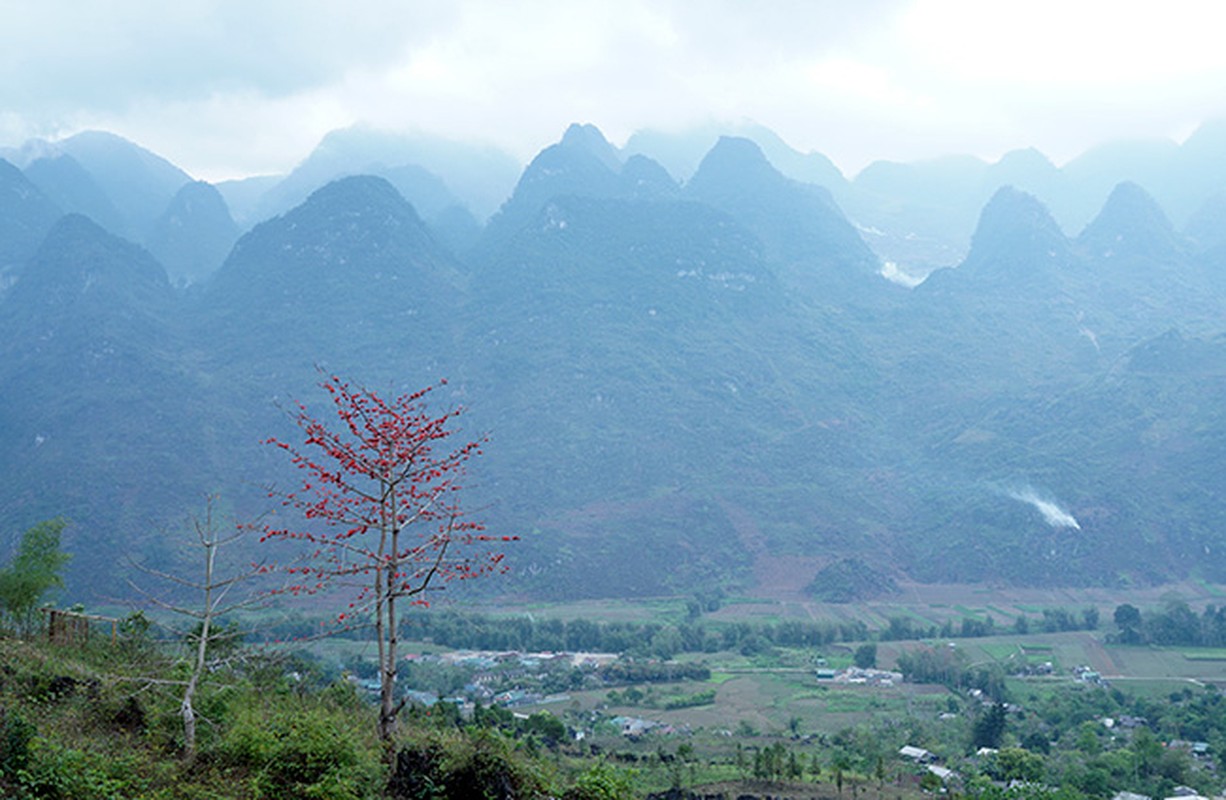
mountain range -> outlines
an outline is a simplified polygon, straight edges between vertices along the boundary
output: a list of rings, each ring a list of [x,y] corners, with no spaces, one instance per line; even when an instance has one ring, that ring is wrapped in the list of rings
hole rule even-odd
[[[491,437],[473,472],[468,500],[495,530],[522,535],[505,589],[540,597],[652,596],[733,587],[773,596],[799,596],[821,570],[848,559],[890,580],[1115,586],[1195,577],[1226,581],[1226,415],[1226,227],[1226,135],[1211,124],[1184,143],[1102,147],[1058,169],[1035,151],[1017,151],[990,165],[972,158],[872,166],[849,182],[820,154],[797,154],[763,128],[733,136],[638,134],[619,151],[594,126],[574,125],[511,181],[505,156],[423,138],[339,131],[290,176],[208,186],[131,142],[97,132],[0,154],[0,394],[0,553],[29,524],[60,513],[72,517],[73,585],[81,592],[116,592],[121,558],[183,558],[182,517],[218,491],[240,517],[264,512],[266,484],[293,480],[287,465],[259,442],[295,434],[285,410],[298,400],[322,411],[317,367],[391,393],[449,379],[437,402],[465,406],[465,428]]]

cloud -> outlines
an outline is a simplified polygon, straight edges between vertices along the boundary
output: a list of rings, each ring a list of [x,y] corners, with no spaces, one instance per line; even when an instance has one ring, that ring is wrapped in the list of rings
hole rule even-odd
[[[1030,86],[1068,90],[1073,87],[1100,88],[1127,83],[1150,83],[1188,78],[1205,72],[1226,69],[1226,50],[1220,47],[1220,31],[1226,24],[1226,7],[1215,0],[1170,0],[1159,5],[1111,0],[1032,0],[1026,3],[995,4],[972,0],[917,0],[901,18],[899,29],[916,63],[945,73],[950,78],[999,90]]]
[[[455,16],[444,3],[359,0],[343,6],[319,0],[215,0],[204,2],[150,4],[141,0],[117,0],[105,3],[47,0],[22,5],[20,13],[8,13],[0,30],[0,105],[52,113],[109,111],[147,101],[206,99],[220,92],[255,92],[272,99],[333,82],[350,69],[375,67],[392,62],[427,35],[444,35]]]
[[[1226,51],[1214,40],[1226,21],[1226,6],[1206,0],[1173,0],[1163,4],[1036,1],[1024,4],[981,3],[976,0],[785,0],[760,5],[734,0],[532,0],[514,4],[493,0],[359,0],[343,6],[326,0],[214,0],[153,4],[140,0],[22,2],[0,28],[0,138],[10,145],[29,135],[66,135],[86,127],[104,127],[148,145],[203,178],[290,169],[328,130],[358,123],[495,143],[526,160],[559,136],[570,121],[593,122],[617,143],[641,127],[668,130],[750,119],[774,130],[795,147],[823,151],[850,175],[877,157],[903,160],[963,152],[991,158],[1016,147],[1035,146],[1059,162],[1111,136],[1184,136],[1205,117],[1226,113]]]
[[[1062,508],[1054,501],[1042,498],[1030,486],[1022,489],[1007,492],[1009,497],[1032,506],[1042,515],[1046,524],[1054,528],[1069,528],[1080,530],[1081,526],[1072,514]]]

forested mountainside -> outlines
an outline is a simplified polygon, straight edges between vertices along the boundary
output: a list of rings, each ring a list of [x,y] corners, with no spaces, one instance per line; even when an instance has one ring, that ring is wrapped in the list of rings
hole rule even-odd
[[[293,478],[262,440],[294,434],[286,407],[321,403],[318,368],[391,393],[449,379],[434,402],[466,406],[465,429],[491,437],[485,455],[472,466],[467,502],[495,530],[524,537],[509,553],[514,591],[553,597],[654,595],[753,584],[799,593],[824,567],[851,558],[890,579],[1042,585],[1127,584],[1196,576],[1226,580],[1226,418],[1226,252],[1211,233],[1226,211],[1213,199],[1192,214],[1190,193],[1179,194],[1186,235],[1142,183],[1119,181],[1081,230],[1067,231],[1069,196],[999,187],[985,199],[964,258],[910,290],[886,279],[869,218],[914,207],[885,173],[822,187],[784,175],[749,138],[720,138],[682,182],[650,157],[649,138],[628,158],[591,127],[575,127],[531,162],[502,206],[482,227],[462,191],[413,171],[342,177],[240,235],[222,194],[129,143],[96,137],[17,166],[0,162],[0,523],[5,540],[43,517],[71,516],[72,585],[103,592],[125,553],[174,559],[177,525],[210,492],[220,492],[241,518],[267,511],[264,485]],[[1008,173],[1021,179],[1044,160],[1013,158]],[[426,216],[397,187],[416,186],[430,207]],[[345,159],[333,152],[319,174],[345,173]],[[1053,193],[1078,173],[1072,164],[1046,184]],[[301,191],[302,175],[266,202]],[[1180,170],[1204,142],[1183,146]]]

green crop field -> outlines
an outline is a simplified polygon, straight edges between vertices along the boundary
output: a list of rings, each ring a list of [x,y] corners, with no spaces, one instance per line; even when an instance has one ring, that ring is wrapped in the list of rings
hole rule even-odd
[[[954,607],[963,617],[978,621],[986,621],[985,613],[983,609],[972,608],[959,604]]]
[[[1226,596],[1226,592],[1221,587],[1211,584],[1203,579],[1195,579],[1195,583],[1207,593],[1213,596],[1218,597]]]
[[[1023,651],[1018,645],[1008,642],[995,642],[981,641],[977,646],[985,655],[994,660],[999,661],[1006,661],[1016,656],[1020,655]]]

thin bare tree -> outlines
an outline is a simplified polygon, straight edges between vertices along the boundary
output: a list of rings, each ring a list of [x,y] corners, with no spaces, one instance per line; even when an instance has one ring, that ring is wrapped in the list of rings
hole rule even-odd
[[[244,525],[235,525],[226,531],[219,522],[216,514],[217,495],[209,495],[202,515],[191,515],[189,522],[203,556],[203,576],[196,580],[132,561],[134,568],[161,581],[182,587],[174,596],[198,598],[198,604],[167,599],[168,594],[155,594],[130,581],[130,585],[153,605],[194,623],[181,631],[167,625],[192,646],[190,675],[182,684],[180,707],[184,736],[184,757],[190,760],[195,755],[198,714],[193,703],[206,672],[231,660],[233,656],[219,659],[211,656],[210,649],[220,643],[241,636],[243,632],[218,624],[221,618],[236,611],[262,603],[264,596],[253,589],[243,592],[233,591],[267,571],[258,564],[250,564],[235,572],[221,575],[218,560],[221,549],[240,540],[251,528]]]

